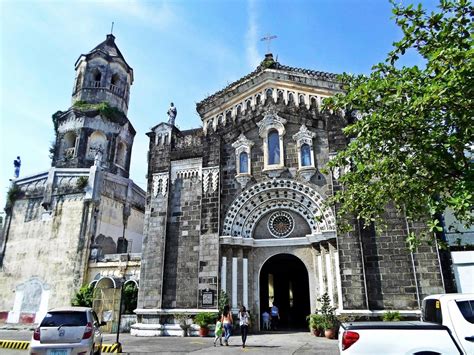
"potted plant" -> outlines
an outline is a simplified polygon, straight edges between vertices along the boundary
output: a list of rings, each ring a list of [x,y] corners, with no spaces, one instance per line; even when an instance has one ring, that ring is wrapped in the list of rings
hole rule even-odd
[[[335,339],[336,337],[338,322],[337,318],[335,314],[335,307],[331,306],[330,299],[327,292],[317,299],[321,304],[320,312],[323,318],[323,323],[325,337],[329,339]]]
[[[202,312],[197,314],[194,318],[194,322],[198,325],[200,326],[199,334],[202,338],[203,337],[207,336],[209,333],[209,325],[214,323],[215,320],[217,316],[215,313],[207,312]]]
[[[192,320],[190,315],[182,313],[178,313],[173,315],[175,322],[179,324],[179,325],[183,331],[182,335],[183,337],[187,337],[188,335],[188,331],[192,323]]]
[[[311,333],[316,336],[322,336],[324,332],[324,326],[323,321],[324,323],[324,318],[322,314],[321,314],[315,313],[317,314],[312,314],[306,317],[309,323],[309,328]]]

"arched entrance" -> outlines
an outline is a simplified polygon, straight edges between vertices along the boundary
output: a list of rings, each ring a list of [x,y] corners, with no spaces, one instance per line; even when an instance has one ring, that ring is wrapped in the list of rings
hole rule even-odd
[[[279,254],[272,257],[265,262],[260,273],[260,311],[261,315],[266,309],[269,313],[273,302],[279,308],[280,314],[280,323],[277,329],[300,329],[307,328],[306,316],[310,314],[310,303],[309,282],[307,269],[300,259],[290,254]]]

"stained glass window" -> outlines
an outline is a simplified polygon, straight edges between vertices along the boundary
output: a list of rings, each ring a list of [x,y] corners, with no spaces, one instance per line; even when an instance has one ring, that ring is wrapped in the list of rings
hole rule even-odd
[[[311,166],[311,161],[310,146],[307,144],[303,144],[301,147],[301,165],[304,166]]]
[[[268,163],[269,165],[280,164],[280,152],[279,139],[279,135],[277,130],[270,130],[268,134]]]
[[[240,153],[239,172],[241,174],[245,174],[249,172],[248,165],[248,155],[246,152],[242,152],[243,153]]]

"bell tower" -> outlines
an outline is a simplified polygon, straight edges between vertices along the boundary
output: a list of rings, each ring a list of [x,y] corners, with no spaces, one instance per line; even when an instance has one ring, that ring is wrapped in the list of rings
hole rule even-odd
[[[86,54],[81,54],[75,64],[76,75],[72,95],[72,106],[66,111],[59,111],[53,115],[53,119],[56,136],[55,144],[51,147],[52,166],[64,168],[88,168],[93,165],[97,165],[103,170],[128,178],[133,141],[136,133],[127,116],[129,101],[130,87],[133,83],[133,69],[129,66],[116,44],[114,35],[108,34],[106,39]]]
[[[115,36],[109,33],[104,41],[98,45],[87,54],[82,54],[75,63],[76,77],[73,89],[72,98],[72,104],[79,102],[94,104],[105,102],[126,114],[128,110],[129,96],[130,87],[133,83],[133,70],[127,63],[115,43]]]

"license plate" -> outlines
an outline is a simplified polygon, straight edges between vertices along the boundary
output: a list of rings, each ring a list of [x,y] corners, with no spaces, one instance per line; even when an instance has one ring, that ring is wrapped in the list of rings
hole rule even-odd
[[[49,351],[48,355],[66,355],[68,354],[68,350],[66,349],[57,349],[53,350],[49,350]]]

